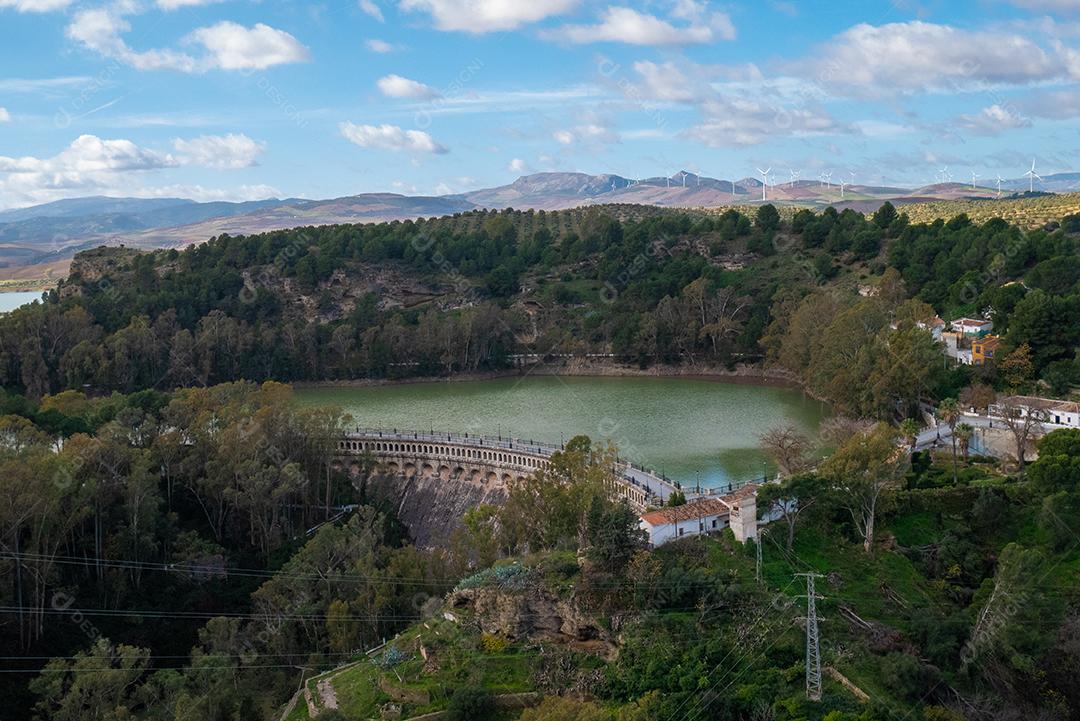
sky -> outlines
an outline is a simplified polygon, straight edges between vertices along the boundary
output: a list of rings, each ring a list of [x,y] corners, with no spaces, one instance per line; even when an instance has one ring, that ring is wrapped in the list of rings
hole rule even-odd
[[[769,166],[778,180],[817,178],[823,172],[854,174],[856,182],[916,186],[948,178],[966,182],[1021,177],[1035,158],[1040,175],[1080,168],[1080,0],[873,0],[716,2],[687,0],[352,0],[301,3],[275,0],[0,0],[0,209],[89,195],[238,200],[284,197],[328,198],[382,190],[412,195],[448,194],[504,184],[533,171],[577,171],[645,178],[686,170],[717,178],[743,178]]]

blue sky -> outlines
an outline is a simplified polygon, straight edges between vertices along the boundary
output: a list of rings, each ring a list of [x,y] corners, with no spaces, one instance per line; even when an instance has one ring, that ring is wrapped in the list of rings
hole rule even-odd
[[[785,180],[791,167],[809,179],[828,169],[867,182],[916,185],[934,181],[944,165],[956,180],[1019,177],[1036,155],[1040,174],[1075,169],[1080,141],[1080,0],[926,0],[726,3],[697,0],[351,0],[322,3],[239,0],[0,0],[0,208],[86,195],[181,196],[204,200],[295,196],[321,198],[384,190],[413,194],[457,192],[509,182],[523,173],[550,170],[609,172],[640,178],[689,170],[720,178],[741,178],[768,164]]]

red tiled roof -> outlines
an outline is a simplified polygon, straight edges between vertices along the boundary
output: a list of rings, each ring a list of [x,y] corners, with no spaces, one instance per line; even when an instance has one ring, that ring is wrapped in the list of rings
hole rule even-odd
[[[681,506],[669,507],[643,514],[640,519],[653,526],[701,519],[710,516],[721,516],[728,515],[730,510],[728,505],[717,499],[707,498],[690,502]]]

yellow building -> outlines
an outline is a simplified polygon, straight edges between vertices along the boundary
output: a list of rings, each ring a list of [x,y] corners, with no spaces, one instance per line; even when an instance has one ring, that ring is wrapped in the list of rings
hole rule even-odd
[[[972,361],[973,365],[983,365],[989,362],[993,362],[998,349],[1002,342],[1002,338],[995,336],[987,336],[972,341]]]

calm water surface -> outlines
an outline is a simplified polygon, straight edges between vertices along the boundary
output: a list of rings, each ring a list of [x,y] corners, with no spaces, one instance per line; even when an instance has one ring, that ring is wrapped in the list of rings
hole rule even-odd
[[[716,486],[762,476],[765,459],[758,447],[758,438],[772,426],[792,422],[814,438],[827,409],[798,391],[783,388],[676,378],[607,378],[544,376],[540,377],[360,387],[321,387],[296,390],[299,401],[311,405],[337,405],[352,415],[356,424],[371,427],[448,430],[506,436],[557,443],[579,434],[615,442],[622,456],[653,468],[688,485]]]
[[[25,304],[41,299],[42,293],[39,291],[0,292],[0,313],[9,312]]]

